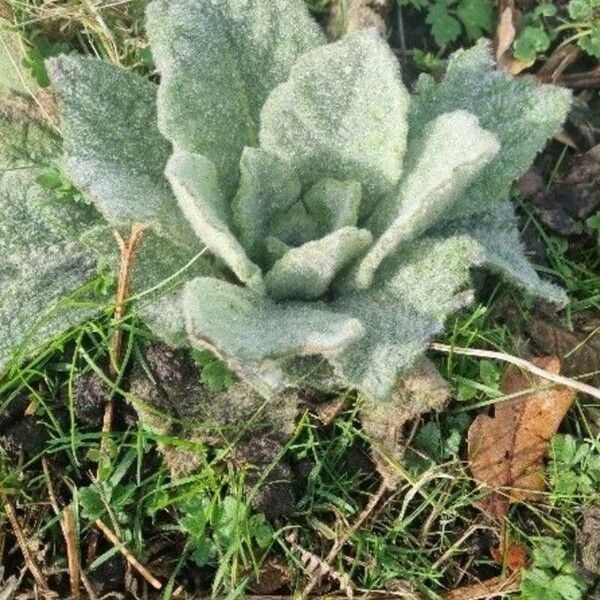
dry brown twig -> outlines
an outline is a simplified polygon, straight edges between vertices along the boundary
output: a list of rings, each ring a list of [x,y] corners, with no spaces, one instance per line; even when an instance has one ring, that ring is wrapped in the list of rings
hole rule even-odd
[[[27,540],[18,520],[14,506],[10,500],[6,500],[4,504],[4,509],[8,519],[10,522],[15,536],[24,558],[26,567],[30,572],[40,589],[43,595],[47,597],[58,597],[50,589],[45,577],[37,563],[27,544]]]
[[[162,588],[162,583],[151,574],[148,570],[124,545],[121,541],[109,527],[105,525],[101,519],[95,519],[94,524],[106,537],[121,553],[128,563],[153,587],[158,590]]]
[[[464,348],[438,343],[432,343],[429,347],[433,350],[449,354],[455,354],[487,358],[494,360],[498,360],[512,364],[541,378],[573,389],[584,394],[587,394],[595,398],[600,400],[600,389],[570,378],[557,374],[551,373],[539,367],[524,359],[501,352],[478,349]]]
[[[120,249],[120,264],[117,287],[114,313],[113,318],[116,323],[122,320],[125,314],[126,305],[133,272],[134,257],[139,246],[146,228],[138,223],[133,223],[129,237],[126,241],[118,231],[113,232]],[[111,397],[107,402],[103,418],[100,448],[99,468],[104,463],[104,458],[108,453],[108,436],[111,430],[114,416],[114,404]],[[122,353],[123,341],[123,329],[118,326],[111,340],[111,356],[110,371],[113,376],[118,373]]]
[[[46,480],[49,498],[54,512],[58,518],[66,545],[71,596],[72,600],[79,600],[80,596],[80,591],[81,571],[77,549],[73,516],[72,506],[70,505],[63,509],[60,507],[54,487],[48,463],[45,457],[42,460],[42,466]]]

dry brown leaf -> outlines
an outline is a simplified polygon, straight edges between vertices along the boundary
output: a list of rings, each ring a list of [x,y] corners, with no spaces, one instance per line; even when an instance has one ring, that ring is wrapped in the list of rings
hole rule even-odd
[[[534,314],[526,323],[528,333],[537,348],[544,349],[559,357],[565,374],[569,376],[583,377],[581,380],[600,388],[600,317],[591,313],[580,313],[579,317],[574,324],[574,331],[567,330],[554,323],[544,315],[540,317]]]
[[[586,509],[583,514],[583,522],[579,542],[582,565],[586,572],[592,576],[600,575],[600,505],[592,506]]]
[[[248,573],[251,577],[249,586],[254,594],[263,595],[272,594],[281,588],[290,584],[292,580],[292,573],[290,567],[278,556],[271,556],[262,563],[259,571],[254,577],[252,573]]]
[[[496,60],[499,62],[510,52],[513,41],[514,42],[516,31],[514,24],[514,8],[511,2],[507,2],[505,7],[500,7],[500,15],[499,17],[495,35]]]
[[[516,34],[515,21],[516,18],[514,4],[513,0],[504,0],[500,3],[499,12],[499,16],[495,34],[495,57],[498,68],[510,74],[515,75],[532,66],[533,62],[524,62],[514,58],[512,51],[512,45],[515,39]]]
[[[495,415],[479,414],[470,427],[468,436],[469,462],[475,480],[488,485],[493,492],[480,503],[481,508],[500,520],[506,513],[510,503],[532,499],[545,488],[544,471],[544,459],[551,439],[575,399],[575,391],[563,386],[548,387],[548,383],[528,373],[524,373],[510,367],[500,391],[507,395],[533,390],[523,395],[495,404]],[[554,374],[560,373],[560,363],[556,356],[532,359],[535,365]],[[512,488],[502,492],[501,488]]]

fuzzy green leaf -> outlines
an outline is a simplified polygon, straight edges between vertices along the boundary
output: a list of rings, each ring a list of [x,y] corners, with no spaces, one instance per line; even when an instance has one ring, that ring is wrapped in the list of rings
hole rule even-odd
[[[48,61],[49,73],[57,95],[66,157],[66,169],[73,182],[82,190],[90,195],[99,211],[113,226],[127,226],[134,222],[151,225],[159,232],[180,245],[193,244],[194,236],[177,207],[177,203],[163,173],[171,150],[170,145],[159,133],[156,123],[156,86],[139,76],[120,69],[105,61],[81,57],[63,56]]]
[[[197,278],[186,285],[183,298],[183,304],[188,334],[192,345],[198,347],[209,347],[226,360],[235,371],[246,373],[257,368],[262,361],[290,356],[321,354],[328,356],[339,352],[362,336],[364,331],[360,323],[347,315],[334,313],[321,303],[290,302],[279,304],[240,287],[212,278]]]
[[[286,211],[275,216],[270,223],[269,230],[270,237],[278,239],[287,245],[297,247],[319,238],[319,224],[308,211],[303,202],[296,202]]]
[[[262,289],[262,275],[259,267],[249,259],[244,249],[235,237],[230,228],[231,217],[229,208],[219,188],[217,172],[213,164],[203,156],[182,151],[178,151],[172,155],[167,165],[166,174],[172,185],[181,209],[196,233],[209,249],[224,261],[241,281],[257,289]]]
[[[509,201],[505,201],[486,214],[460,220],[456,222],[442,225],[439,230],[454,235],[467,235],[479,245],[485,265],[488,269],[496,272],[505,279],[522,288],[534,297],[542,298],[559,305],[564,305],[567,300],[565,292],[557,286],[541,279],[527,258],[523,245],[520,240],[513,208]]]
[[[475,176],[489,163],[499,150],[498,142],[494,136],[480,127],[475,116],[464,111],[456,111],[438,117],[425,127],[419,148],[420,152],[411,157],[414,165],[400,184],[400,192],[382,207],[378,207],[369,224],[370,229],[376,233],[387,227],[358,267],[353,277],[353,283],[360,289],[368,288],[372,283],[375,272],[386,256],[430,227],[444,214],[448,212],[452,205]],[[470,142],[465,144],[465,138]]]
[[[267,293],[276,300],[293,299],[312,300],[323,296],[338,273],[367,249],[372,242],[372,235],[369,231],[352,227],[343,227],[315,241],[309,242],[297,248],[290,249],[281,259],[276,262],[265,278]]]
[[[63,332],[92,314],[97,307],[97,301],[91,293],[73,294],[96,276],[96,258],[78,242],[71,229],[77,225],[83,228],[91,224],[85,211],[77,216],[77,210],[71,212],[69,226],[63,229],[52,224],[61,222],[61,207],[57,207],[58,215],[52,215],[54,198],[52,193],[37,184],[36,179],[42,172],[44,161],[54,156],[58,148],[55,137],[36,120],[31,107],[26,111],[9,100],[1,99],[0,107],[0,370],[4,369],[12,358],[23,356],[38,345]]]
[[[239,174],[238,164],[244,146],[256,144],[260,110],[269,92],[288,77],[290,67],[301,54],[319,45],[324,41],[301,0],[154,0],[147,9],[147,28],[155,61],[162,76],[158,103],[160,127],[167,138],[177,147],[206,156],[216,165],[224,193],[227,197],[235,192]]]
[[[319,226],[319,234],[322,236],[344,227],[357,225],[362,194],[360,182],[354,181],[338,181],[329,177],[318,182],[310,188],[303,198],[303,204]]]
[[[342,353],[328,359],[335,369],[337,374],[348,386],[358,388],[372,398],[382,401],[388,400],[400,376],[426,349],[432,337],[442,331],[446,317],[470,301],[472,295],[459,293],[469,282],[469,268],[481,260],[477,245],[467,238],[458,236],[445,239],[422,239],[410,244],[385,263],[378,277],[379,283],[369,290],[346,293],[334,302],[332,308],[353,316],[365,327],[366,334]]]
[[[409,143],[407,152],[410,157],[420,143],[421,133],[428,122],[442,114],[458,110],[465,110],[478,116],[482,128],[494,134],[500,143],[500,150],[495,158],[472,183],[450,211],[453,216],[482,212],[505,198],[508,194],[511,185],[532,163],[536,155],[544,146],[549,138],[560,130],[570,104],[571,93],[566,89],[555,86],[542,85],[530,77],[515,78],[496,69],[490,51],[489,42],[482,40],[469,50],[459,51],[452,56],[444,80],[437,85],[429,76],[421,76],[411,107],[409,119]]]
[[[299,182],[287,163],[260,149],[246,147],[241,158],[241,177],[240,186],[232,205],[233,219],[239,233],[240,241],[253,259],[260,260],[262,244],[269,230],[269,223],[279,213],[287,211],[298,198],[301,191]]]
[[[400,177],[405,148],[406,130],[406,113],[408,109],[409,96],[401,81],[397,62],[386,43],[373,31],[362,31],[348,35],[340,41],[316,49],[300,57],[292,69],[288,80],[273,91],[266,102],[261,115],[260,143],[263,148],[289,161],[303,184],[310,185],[325,177],[361,181],[368,196],[378,196],[390,190]]]

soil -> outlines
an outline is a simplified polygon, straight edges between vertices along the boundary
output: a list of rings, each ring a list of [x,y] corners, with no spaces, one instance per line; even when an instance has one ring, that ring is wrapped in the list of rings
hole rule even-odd
[[[582,529],[579,543],[581,551],[581,560],[583,568],[587,571],[590,576],[596,576],[600,575],[600,506],[594,506],[589,508],[584,512]]]
[[[111,397],[111,392],[105,382],[94,373],[81,376],[77,379],[74,389],[74,400],[76,417],[84,424],[97,428],[102,426],[103,418],[106,406]]]

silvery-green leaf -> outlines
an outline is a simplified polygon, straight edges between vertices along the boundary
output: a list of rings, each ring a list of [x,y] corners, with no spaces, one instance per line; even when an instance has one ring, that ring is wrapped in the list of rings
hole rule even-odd
[[[269,224],[276,214],[287,211],[298,198],[300,194],[300,184],[289,165],[275,156],[257,148],[245,147],[240,163],[241,173],[240,187],[232,203],[233,219],[239,233],[239,240],[254,260],[260,260],[260,247],[268,232]]]
[[[170,157],[166,170],[166,174],[172,186],[182,211],[198,236],[214,254],[223,260],[241,281],[258,290],[262,288],[262,274],[260,268],[249,259],[245,251],[230,229],[231,218],[229,206],[219,188],[217,172],[212,162],[203,156],[182,151],[177,151]]]
[[[365,336],[337,355],[328,359],[345,385],[357,388],[375,400],[385,401],[390,397],[399,378],[418,356],[423,354],[432,338],[443,330],[446,317],[470,301],[472,295],[459,292],[469,283],[470,267],[481,262],[478,245],[467,237],[457,237],[445,239],[426,238],[411,243],[385,262],[378,277],[378,284],[371,289],[352,292],[342,295],[333,303],[332,308],[357,318],[366,329]]]
[[[62,333],[92,314],[98,307],[97,300],[89,291],[83,294],[83,288],[96,276],[96,259],[77,241],[77,236],[46,223],[46,218],[52,210],[52,203],[56,201],[51,192],[41,188],[36,181],[42,170],[41,160],[50,158],[57,147],[55,137],[39,123],[31,110],[22,112],[11,100],[0,99],[0,370],[4,369],[12,358],[20,358],[51,337]],[[81,228],[89,225],[88,215],[82,215]],[[73,226],[77,212],[76,207],[72,212]]]
[[[358,221],[362,191],[360,183],[356,181],[340,181],[330,178],[326,178],[313,185],[303,197],[303,203],[307,210],[316,222],[320,230],[320,234],[324,235],[346,226],[356,226]]]
[[[373,31],[363,31],[348,35],[339,42],[320,47],[301,56],[291,70],[289,79],[274,90],[268,98],[261,115],[260,143],[263,148],[278,155],[292,164],[303,184],[313,184],[325,177],[361,181],[366,196],[378,196],[390,190],[400,177],[407,133],[406,120],[409,96],[401,81],[397,61],[386,43]]]
[[[522,288],[528,293],[537,298],[542,298],[560,305],[566,304],[567,298],[565,291],[555,285],[540,278],[526,256],[525,250],[520,238],[512,204],[506,200],[487,213],[445,224],[440,226],[440,230],[446,234],[459,235],[467,235],[479,244],[485,265],[488,269],[496,272],[505,279]]]
[[[90,195],[99,211],[114,226],[127,226],[134,222],[152,225],[157,231],[181,245],[192,244],[195,237],[177,207],[177,203],[164,176],[164,169],[171,151],[170,144],[159,133],[156,122],[156,86],[140,76],[120,69],[105,61],[84,57],[62,56],[48,61],[48,70],[57,96],[66,156],[65,164],[69,176],[78,188]]]
[[[436,222],[443,214],[448,212],[452,205],[473,179],[493,158],[499,149],[495,136],[479,127],[477,117],[464,111],[456,111],[439,116],[426,126],[419,147],[420,152],[411,157],[411,168],[401,182],[398,195],[376,209],[369,223],[369,228],[380,236],[352,275],[352,284],[361,290],[370,287],[375,273],[384,258],[400,246],[415,238]]]
[[[307,243],[299,247],[291,249],[276,262],[265,277],[266,290],[269,296],[277,300],[292,299],[312,300],[321,297],[325,294],[336,275],[356,258],[365,252],[372,242],[372,234],[367,230],[354,227],[343,227],[318,240]]]
[[[143,303],[137,308],[139,315],[157,337],[174,347],[185,347],[189,346],[189,342],[186,329],[182,301],[182,289],[171,294],[167,294],[151,302]]]
[[[335,354],[362,337],[364,330],[358,320],[329,310],[326,304],[314,302],[308,303],[296,302],[276,303],[251,291],[220,280],[209,278],[197,278],[186,285],[183,298],[183,305],[188,334],[192,345],[211,347],[220,355],[238,365],[256,365],[266,360],[298,355],[302,356],[318,354],[329,355]]]
[[[291,206],[287,211],[275,215],[269,224],[269,237],[273,237],[278,239],[287,245],[297,247],[321,237],[318,223],[307,210],[303,202],[299,201]]]
[[[457,110],[465,110],[478,116],[482,128],[497,136],[501,148],[497,156],[480,174],[457,202],[451,212],[458,215],[482,212],[507,196],[510,186],[532,163],[537,153],[542,150],[548,139],[559,131],[564,120],[570,104],[571,94],[568,89],[556,86],[542,85],[532,77],[513,77],[495,68],[488,41],[482,40],[470,49],[457,51],[451,58],[446,75],[441,83],[437,84],[428,76],[422,76],[411,104],[409,119],[409,156],[419,139],[426,124],[441,114]]]
[[[270,269],[273,264],[284,256],[291,248],[291,246],[272,236],[267,236],[264,241],[265,264],[266,263]]]
[[[161,130],[176,147],[204,155],[216,165],[224,194],[228,197],[234,193],[237,185],[239,160],[244,146],[256,145],[260,110],[269,92],[288,77],[290,67],[301,54],[319,45],[324,41],[301,0],[154,0],[147,8],[147,29],[155,61],[161,74],[159,97],[159,119]]]

